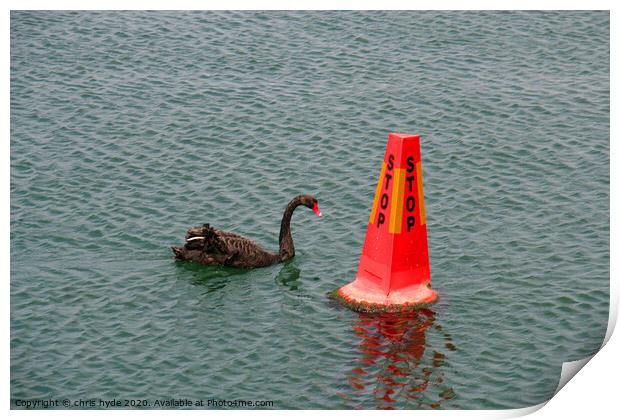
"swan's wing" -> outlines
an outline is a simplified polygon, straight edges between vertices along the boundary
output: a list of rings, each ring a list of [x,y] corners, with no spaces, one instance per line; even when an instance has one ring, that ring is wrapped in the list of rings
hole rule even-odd
[[[190,228],[186,236],[186,240],[185,249],[200,252],[202,256],[210,258],[222,265],[233,266],[253,266],[258,262],[262,264],[266,262],[271,262],[275,254],[271,254],[253,241],[237,234],[213,228],[210,225],[206,224],[201,227]]]
[[[235,233],[212,228],[212,229],[220,238],[225,239],[238,239],[248,241],[252,242],[250,240],[240,235]]]
[[[234,233],[216,230],[219,243],[226,249],[226,254],[233,256],[237,255],[250,256],[260,254],[266,252],[263,248],[253,241]]]
[[[203,240],[203,250],[208,253],[213,254],[227,255],[231,253],[226,240],[226,236],[221,234],[223,232],[213,228],[206,224],[202,230]]]

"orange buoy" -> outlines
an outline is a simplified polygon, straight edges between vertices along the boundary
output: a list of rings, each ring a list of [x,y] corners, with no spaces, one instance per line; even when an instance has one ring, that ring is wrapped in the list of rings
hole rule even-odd
[[[419,135],[389,133],[388,142],[376,189],[358,270],[354,281],[332,292],[332,296],[348,307],[363,312],[395,312],[414,309],[437,301],[438,295],[430,286],[430,271],[425,212]]]

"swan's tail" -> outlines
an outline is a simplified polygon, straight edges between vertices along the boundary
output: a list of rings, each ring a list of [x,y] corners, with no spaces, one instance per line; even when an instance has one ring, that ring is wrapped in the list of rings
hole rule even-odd
[[[184,258],[183,248],[172,246],[171,247],[171,248],[175,255],[175,258],[180,259],[184,259]]]

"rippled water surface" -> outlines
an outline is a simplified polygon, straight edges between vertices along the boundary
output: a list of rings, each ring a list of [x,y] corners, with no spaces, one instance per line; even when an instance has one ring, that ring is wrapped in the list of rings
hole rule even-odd
[[[345,13],[133,12],[12,12],[11,17],[11,399],[18,399],[165,398],[273,400],[275,408],[516,408],[538,403],[551,396],[558,382],[562,362],[588,356],[599,348],[607,325],[609,289],[609,14],[605,12],[490,13],[402,12]],[[390,131],[421,134],[432,280],[442,299],[429,309],[405,316],[360,315],[329,302],[326,293],[354,279],[387,136]],[[253,238],[276,250],[281,212],[290,198],[304,191],[318,196],[325,217],[321,220],[302,207],[292,220],[297,256],[287,264],[246,271],[207,267],[174,261],[168,245],[181,244],[186,228],[206,222]]]

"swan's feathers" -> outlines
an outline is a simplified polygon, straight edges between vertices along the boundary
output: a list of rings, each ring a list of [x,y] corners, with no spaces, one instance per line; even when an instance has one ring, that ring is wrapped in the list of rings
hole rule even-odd
[[[189,250],[202,250],[207,254],[219,260],[222,259],[224,265],[233,265],[236,259],[240,256],[246,258],[254,256],[262,255],[269,252],[253,241],[237,234],[213,228],[208,224],[199,227],[195,227],[188,230],[186,237],[186,241],[185,248]]]

